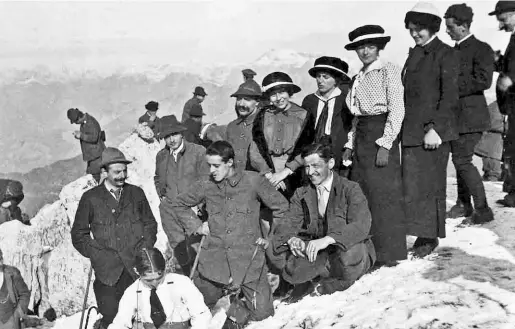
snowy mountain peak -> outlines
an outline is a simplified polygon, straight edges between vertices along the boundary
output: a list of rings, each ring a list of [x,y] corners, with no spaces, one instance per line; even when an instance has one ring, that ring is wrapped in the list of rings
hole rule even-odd
[[[271,49],[256,60],[253,64],[257,66],[281,66],[285,65],[297,67],[301,67],[309,61],[313,60],[317,55],[299,52],[289,49]]]

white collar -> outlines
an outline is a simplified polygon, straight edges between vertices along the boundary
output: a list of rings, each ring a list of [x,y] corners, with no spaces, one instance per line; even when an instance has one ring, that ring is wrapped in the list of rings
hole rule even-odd
[[[104,184],[106,188],[109,192],[118,190],[118,189],[122,190],[123,188],[124,187],[119,187],[119,188],[113,185],[106,179],[104,180]]]
[[[365,74],[373,70],[380,70],[384,65],[380,57],[378,57],[377,60],[372,63],[365,68],[360,69],[360,73]]]
[[[329,192],[332,186],[334,175],[333,177],[333,172],[331,169],[330,174],[322,183],[317,186],[317,190],[321,185],[327,192]]]
[[[171,153],[176,155],[178,154],[183,150],[184,146],[184,138],[182,142],[181,143],[181,144],[177,150],[172,150],[172,152]]]
[[[437,36],[436,34],[432,36],[426,43],[421,46],[424,47],[433,41]]]
[[[341,94],[342,93],[340,88],[339,87],[335,87],[327,99],[326,99],[320,95],[319,91],[318,89],[315,93],[315,97],[316,96],[321,100],[325,102],[328,101],[333,98],[340,96]]]
[[[463,42],[469,38],[474,34],[470,33],[469,34],[460,40],[455,43],[458,45],[459,45]]]

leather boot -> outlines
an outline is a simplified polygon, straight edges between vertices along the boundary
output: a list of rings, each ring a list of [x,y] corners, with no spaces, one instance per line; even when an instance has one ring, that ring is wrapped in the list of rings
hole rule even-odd
[[[481,224],[489,222],[493,220],[494,220],[494,216],[493,212],[491,208],[487,206],[487,207],[475,210],[471,218],[472,223],[477,224]]]
[[[418,237],[414,244],[413,248],[414,250],[414,257],[417,258],[423,258],[427,256],[432,253],[439,243],[438,238],[424,238]]]

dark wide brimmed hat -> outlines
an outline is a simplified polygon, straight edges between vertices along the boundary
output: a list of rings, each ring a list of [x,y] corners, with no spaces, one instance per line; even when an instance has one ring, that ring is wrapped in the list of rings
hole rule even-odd
[[[255,73],[252,69],[244,69],[243,71],[242,69],[242,74],[247,77],[254,77],[256,75],[256,71]]]
[[[384,46],[386,44],[391,40],[391,37],[386,35],[384,30],[381,26],[377,25],[366,25],[359,27],[349,33],[349,39],[351,42],[344,47],[348,50],[355,50],[359,47],[365,44],[369,44],[380,45]]]
[[[262,97],[262,92],[261,88],[257,82],[253,80],[248,80],[240,85],[237,91],[230,96],[233,97],[249,97],[258,98]]]
[[[495,7],[495,10],[489,13],[488,15],[492,16],[495,15],[499,15],[506,12],[511,12],[515,11],[515,1],[498,1]]]
[[[193,94],[196,95],[203,96],[207,96],[207,94],[204,89],[203,87],[199,86],[197,86],[194,91]]]
[[[132,163],[132,161],[126,159],[124,155],[119,149],[112,147],[108,147],[102,152],[101,159],[101,167],[103,167],[107,166],[111,164],[119,163],[126,164]]]
[[[317,72],[322,71],[328,71],[335,75],[343,80],[347,80],[351,78],[348,75],[349,65],[344,61],[339,58],[335,57],[324,56],[316,59],[314,65],[308,72],[313,78],[317,78],[316,77]]]
[[[295,84],[293,82],[291,78],[288,74],[281,72],[274,72],[267,75],[263,80],[262,85],[262,89],[263,93],[267,94],[271,92],[272,90],[280,88],[285,88],[290,90],[292,94],[300,92],[301,88]]]
[[[175,115],[169,115],[161,118],[159,122],[159,137],[161,138],[165,138],[170,135],[179,133],[183,132],[187,130],[187,128],[178,121]]]
[[[78,119],[82,117],[84,115],[81,111],[76,108],[69,108],[67,112],[67,116],[70,121],[71,125],[72,124],[76,123]]]
[[[154,101],[152,101],[148,102],[145,106],[145,108],[149,111],[157,111],[159,106],[159,103]]]

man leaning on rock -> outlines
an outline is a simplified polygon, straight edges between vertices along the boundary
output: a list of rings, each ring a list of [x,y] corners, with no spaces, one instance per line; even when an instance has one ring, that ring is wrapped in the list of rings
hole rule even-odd
[[[100,328],[107,328],[117,314],[119,302],[126,288],[132,284],[137,277],[134,268],[135,252],[144,247],[151,248],[156,241],[157,225],[148,201],[142,189],[136,186],[126,183],[127,175],[127,166],[131,161],[127,160],[121,151],[115,148],[108,147],[102,152],[101,161],[102,173],[107,176],[103,183],[84,193],[80,200],[71,232],[72,242],[75,248],[85,257],[90,259],[92,268],[95,272],[95,279],[93,285],[99,312],[102,316]]]

